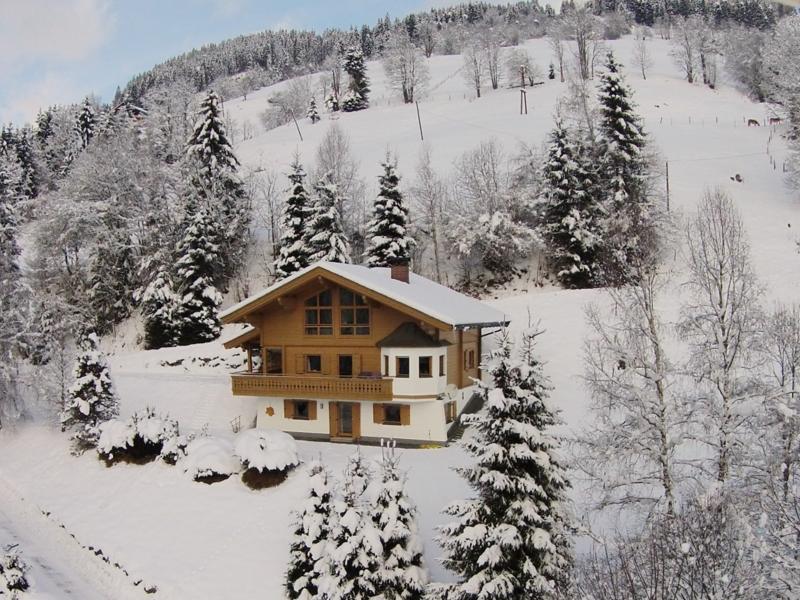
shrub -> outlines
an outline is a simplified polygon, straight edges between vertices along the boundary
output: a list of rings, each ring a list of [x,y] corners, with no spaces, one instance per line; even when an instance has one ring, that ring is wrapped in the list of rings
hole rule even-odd
[[[225,480],[231,475],[240,471],[241,467],[239,460],[234,456],[233,445],[227,440],[209,437],[201,437],[190,442],[185,450],[186,456],[181,462],[182,469],[195,481],[209,484]]]
[[[28,589],[29,585],[26,576],[28,567],[13,546],[9,546],[5,550],[3,554],[0,554],[0,596],[4,596],[7,592],[12,600],[19,597],[19,592],[23,592]]]
[[[242,482],[252,489],[261,489],[278,485],[285,479],[289,471],[299,464],[296,442],[289,434],[275,430],[251,429],[240,433],[237,437],[234,448],[234,453],[239,459],[245,470],[242,475]]]
[[[178,437],[178,425],[177,421],[156,414],[153,409],[148,407],[143,411],[135,414],[127,421],[113,419],[101,424],[99,428],[100,434],[97,447],[98,455],[110,466],[118,462],[126,462],[134,464],[144,464],[153,460],[161,454],[165,444],[169,440]]]

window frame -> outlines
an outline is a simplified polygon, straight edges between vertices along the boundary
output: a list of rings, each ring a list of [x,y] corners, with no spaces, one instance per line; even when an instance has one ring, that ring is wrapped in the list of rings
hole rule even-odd
[[[367,336],[371,334],[371,322],[372,312],[367,299],[364,295],[342,287],[339,291],[339,335],[344,336]],[[366,311],[366,322],[359,320],[359,311]],[[345,314],[346,312],[351,314],[350,322],[346,323]],[[351,299],[345,297],[349,295]]]
[[[304,354],[304,373],[309,374],[322,374],[323,367],[322,362],[322,354]],[[319,360],[319,370],[311,370],[310,365],[310,361],[313,357]]]
[[[335,327],[334,320],[334,300],[332,291],[329,289],[321,291],[305,300],[304,305],[304,322],[303,329],[304,335],[316,337],[325,336],[333,336]],[[329,295],[329,304],[322,304],[322,297],[325,293]],[[323,314],[329,315],[329,322],[323,322]],[[309,322],[309,314],[314,314],[314,323]]]
[[[433,356],[418,356],[418,378],[433,378]],[[423,361],[427,361],[427,373],[423,374]]]
[[[309,421],[311,420],[310,416],[311,408],[310,406],[311,400],[296,399],[292,399],[292,416],[289,418],[292,420],[298,420]],[[305,406],[305,416],[299,415],[298,406]]]
[[[439,355],[439,377],[443,377],[446,376],[446,358],[444,354],[440,354],[442,355]]]
[[[283,347],[265,347],[264,352],[266,360],[263,360],[265,374],[270,375],[281,375],[284,373],[283,360]],[[280,354],[280,370],[271,370],[271,361],[273,354]]]
[[[384,404],[382,407],[382,425],[401,426],[402,424],[402,410],[401,406],[397,405],[388,404]],[[397,411],[397,420],[390,420],[388,417],[388,410]]]
[[[396,356],[395,359],[395,377],[405,379],[410,378],[410,356]],[[405,361],[406,365],[406,370],[405,374],[401,374],[400,365],[401,365],[401,361]]]

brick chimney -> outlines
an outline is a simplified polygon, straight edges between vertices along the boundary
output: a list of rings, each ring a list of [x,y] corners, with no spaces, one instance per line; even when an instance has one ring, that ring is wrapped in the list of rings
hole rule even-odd
[[[392,279],[406,283],[409,283],[409,274],[410,272],[408,263],[398,263],[390,265],[390,275]]]

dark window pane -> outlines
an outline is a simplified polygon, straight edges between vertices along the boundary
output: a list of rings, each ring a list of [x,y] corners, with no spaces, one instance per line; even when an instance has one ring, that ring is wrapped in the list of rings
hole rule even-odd
[[[319,331],[320,335],[332,335],[333,333],[333,328],[331,327],[320,327]]]
[[[319,294],[319,306],[332,306],[332,294],[330,290],[325,290]]]
[[[354,332],[353,327],[342,327],[340,330],[341,335],[353,335]]]
[[[320,323],[328,325],[333,323],[332,314],[332,309],[320,309],[319,312]]]
[[[359,324],[365,324],[363,325],[369,324],[369,310],[365,308],[356,309],[356,323]]]
[[[316,327],[307,327],[305,330],[306,335],[316,335],[318,332]]]
[[[399,425],[401,422],[401,411],[399,406],[389,405],[384,405],[384,424],[388,424]]]
[[[308,325],[312,325],[317,324],[318,320],[318,314],[316,310],[305,310],[305,323]]]
[[[313,296],[305,301],[305,305],[308,306],[317,306],[317,296]]]
[[[356,294],[356,305],[361,306],[366,306],[367,304],[366,298],[362,295],[360,294]]]
[[[294,418],[296,419],[309,420],[309,401],[300,401],[294,400]]]
[[[341,321],[343,325],[350,325],[354,324],[354,309],[341,309]]]
[[[339,377],[352,377],[353,373],[353,359],[352,355],[339,355]]]
[[[397,357],[397,377],[409,377],[409,366],[410,362],[408,357]]]
[[[431,377],[431,365],[432,357],[419,357],[419,377]]]
[[[282,374],[282,352],[281,348],[269,348],[267,351],[267,374]]]
[[[345,289],[341,289],[340,296],[340,301],[341,305],[346,306],[350,306],[354,304],[354,296],[353,292]]]
[[[369,327],[365,327],[361,326],[356,328],[356,334],[359,335],[369,335],[370,331],[369,332]]]
[[[321,355],[307,355],[306,358],[306,370],[309,372],[321,372]]]

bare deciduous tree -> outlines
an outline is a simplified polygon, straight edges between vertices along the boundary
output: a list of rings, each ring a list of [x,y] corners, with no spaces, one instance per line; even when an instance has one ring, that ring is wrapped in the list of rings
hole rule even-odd
[[[425,59],[409,38],[405,28],[393,33],[387,43],[383,60],[383,67],[392,88],[401,92],[404,102],[411,103],[418,97],[428,83],[430,78],[428,66]]]
[[[481,98],[481,89],[484,75],[487,67],[486,62],[486,54],[480,46],[476,44],[470,44],[463,50],[464,76],[466,81],[475,91],[478,98]]]
[[[677,449],[685,442],[688,414],[682,399],[675,389],[677,374],[665,348],[667,330],[660,317],[658,302],[664,279],[653,267],[637,273],[637,284],[610,290],[611,311],[607,313],[593,307],[586,312],[591,333],[585,344],[584,357],[586,368],[585,377],[593,398],[593,423],[579,437],[576,444],[579,456],[575,465],[597,484],[593,489],[599,490],[598,507],[625,506],[643,504],[650,508],[660,506],[669,514],[674,514],[680,477]]]
[[[632,59],[634,64],[640,69],[643,79],[646,80],[647,76],[647,70],[652,66],[653,62],[649,49],[650,41],[647,36],[644,29],[639,29],[636,33]]]
[[[418,37],[424,53],[427,58],[431,57],[438,41],[438,34],[435,25],[427,20],[422,22],[418,29]]]
[[[417,221],[418,227],[430,238],[433,251],[434,270],[436,282],[442,283],[442,276],[440,250],[441,246],[441,230],[444,214],[444,207],[447,201],[447,188],[445,184],[432,168],[430,147],[426,144],[422,149],[417,167],[415,183],[410,191],[411,198],[419,213],[420,217]]]
[[[505,63],[508,80],[513,86],[517,83],[522,87],[534,85],[535,81],[542,78],[542,73],[539,67],[532,58],[529,52],[522,48],[515,48],[507,53]]]
[[[599,52],[593,52],[593,48],[600,40],[598,21],[589,8],[583,7],[568,11],[562,20],[563,37],[574,41],[575,45],[573,52],[578,71],[582,79],[587,79],[591,78],[592,55]]]
[[[565,55],[564,36],[561,25],[558,23],[554,23],[548,33],[548,40],[552,50],[556,57],[558,64],[560,79],[562,83],[565,81],[564,59]]]
[[[759,314],[758,306],[761,290],[750,262],[749,245],[743,223],[731,200],[724,191],[718,189],[706,193],[695,214],[689,221],[686,234],[689,300],[683,307],[680,329],[690,343],[691,353],[687,369],[698,383],[699,397],[695,400],[703,430],[702,438],[715,452],[713,471],[718,481],[725,482],[731,477],[731,469],[737,465],[743,449],[744,428],[748,421],[753,389],[744,374],[748,361],[748,355],[755,345]]]
[[[332,180],[337,186],[338,190],[337,203],[336,207],[342,217],[345,233],[349,236],[362,229],[367,219],[365,209],[365,185],[359,174],[358,165],[351,152],[349,138],[341,129],[338,124],[334,122],[323,138],[317,150],[315,167],[310,181],[318,180],[330,171]]]
[[[483,36],[483,50],[485,54],[485,62],[492,89],[498,89],[500,80],[500,69],[502,48],[500,44],[501,39],[498,33],[490,30]]]
[[[695,77],[695,69],[697,65],[698,58],[697,53],[697,39],[698,17],[676,18],[674,35],[671,40],[672,46],[670,53],[676,64],[681,69],[689,83],[694,83]]]

